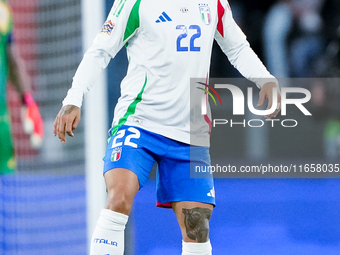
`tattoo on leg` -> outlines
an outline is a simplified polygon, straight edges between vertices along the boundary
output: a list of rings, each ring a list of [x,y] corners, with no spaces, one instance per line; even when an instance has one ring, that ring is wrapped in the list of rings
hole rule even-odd
[[[187,209],[183,208],[182,211],[183,212],[185,216],[184,221],[186,228],[186,233],[189,238],[196,241],[200,243],[207,242],[209,238],[209,220],[211,216],[212,212],[212,210],[205,208],[195,207],[197,208]]]

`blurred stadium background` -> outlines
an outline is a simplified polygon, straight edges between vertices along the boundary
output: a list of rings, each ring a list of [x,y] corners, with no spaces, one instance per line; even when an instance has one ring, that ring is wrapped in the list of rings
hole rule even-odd
[[[105,145],[106,132],[113,117],[113,108],[119,96],[119,83],[126,73],[127,60],[123,49],[110,64],[105,75],[100,79],[99,92],[91,90],[83,109],[84,118],[76,132],[76,138],[68,140],[67,144],[61,144],[52,134],[52,125],[84,51],[90,44],[95,32],[99,30],[106,15],[113,4],[113,0],[94,1],[88,0],[9,0],[13,11],[15,26],[14,34],[34,85],[34,94],[45,122],[45,138],[42,148],[38,151],[31,149],[28,136],[23,134],[20,119],[20,101],[11,87],[8,92],[18,164],[16,174],[0,176],[0,254],[9,255],[52,254],[86,254],[89,237],[105,198],[105,188],[101,179],[102,164],[101,159]],[[336,179],[216,179],[217,204],[211,222],[211,238],[215,255],[229,254],[326,255],[340,254],[340,181]],[[340,133],[335,124],[332,136],[327,136],[325,131],[332,121],[338,123],[340,116],[337,111],[339,104],[309,106],[324,110],[320,115],[316,109],[315,116],[302,121],[300,128],[284,133],[278,129],[267,130],[267,149],[255,148],[255,154],[248,150],[256,141],[248,136],[258,137],[264,134],[250,133],[248,129],[217,129],[212,135],[212,150],[213,162],[225,163],[256,162],[270,158],[272,162],[311,163],[307,160],[332,160],[339,163],[339,155],[330,154],[326,148],[329,140],[334,143],[339,153]],[[302,69],[308,73],[294,73],[297,69],[290,63],[282,63],[293,70],[283,69],[286,75],[278,77],[338,77],[339,47],[337,28],[340,24],[338,12],[331,11],[340,7],[339,0],[303,0],[302,9],[319,2],[313,10],[310,23],[322,22],[322,29],[304,30],[297,17],[292,18],[290,31],[284,39],[290,52],[304,56],[303,50],[313,43],[314,48],[306,50],[308,56]],[[150,181],[137,195],[127,229],[126,255],[135,254],[181,254],[180,232],[174,215],[171,210],[155,208],[155,183],[153,172]],[[294,1],[243,1],[230,0],[235,18],[247,35],[252,47],[263,60],[270,56],[265,45],[265,25],[272,12],[285,3]],[[239,77],[238,72],[234,71],[218,47],[214,47],[212,60],[211,77]],[[226,138],[226,144],[221,145],[221,136]],[[331,94],[339,95],[339,90],[334,89]],[[97,106],[94,101],[100,101],[103,105]],[[274,74],[283,70],[271,70]],[[298,113],[292,112],[292,119]]]

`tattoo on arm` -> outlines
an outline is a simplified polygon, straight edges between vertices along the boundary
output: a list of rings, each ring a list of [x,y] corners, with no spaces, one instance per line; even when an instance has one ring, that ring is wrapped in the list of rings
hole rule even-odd
[[[63,107],[60,114],[62,114],[60,115],[64,114],[68,115],[69,114],[75,109],[77,108],[77,107],[73,105],[68,109],[66,111],[66,105],[64,109]]]
[[[186,233],[189,238],[196,241],[200,243],[207,242],[209,239],[209,220],[211,216],[212,212],[212,210],[205,208],[195,207],[197,208],[187,209],[183,208],[182,211],[183,212],[185,216],[184,221],[186,228]]]

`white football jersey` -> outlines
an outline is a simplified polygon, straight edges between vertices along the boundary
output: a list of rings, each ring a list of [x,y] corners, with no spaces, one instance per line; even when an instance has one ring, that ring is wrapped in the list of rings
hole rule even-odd
[[[209,146],[209,125],[204,117],[197,110],[199,127],[195,126],[195,131],[190,134],[190,108],[193,104],[190,100],[190,94],[193,90],[190,86],[190,78],[208,78],[212,47],[214,38],[232,63],[242,75],[256,83],[259,88],[270,79],[276,80],[267,70],[250,47],[245,36],[233,19],[229,5],[226,0],[116,0],[101,31],[95,39],[91,48],[86,52],[73,80],[72,86],[62,104],[81,106],[83,94],[87,92],[95,82],[100,71],[106,67],[110,61],[125,44],[129,61],[127,74],[121,84],[121,96],[115,108],[113,124],[113,133],[123,124],[137,126],[175,140],[190,144],[202,146]],[[197,97],[197,104],[200,104],[203,91],[196,89]]]

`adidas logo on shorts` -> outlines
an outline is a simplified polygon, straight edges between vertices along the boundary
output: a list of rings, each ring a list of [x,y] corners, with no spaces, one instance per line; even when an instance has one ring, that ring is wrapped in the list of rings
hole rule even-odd
[[[207,196],[211,197],[215,197],[215,192],[214,187],[210,190],[211,191],[207,193]]]

